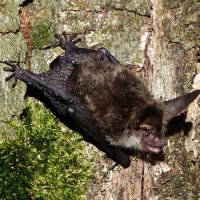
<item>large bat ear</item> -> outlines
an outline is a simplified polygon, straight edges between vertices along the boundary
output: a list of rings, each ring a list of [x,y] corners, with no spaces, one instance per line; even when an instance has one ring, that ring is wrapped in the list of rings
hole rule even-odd
[[[137,125],[139,129],[151,129],[160,127],[162,123],[163,117],[163,110],[156,106],[148,106],[139,112],[137,116]]]
[[[165,102],[165,108],[166,112],[165,117],[164,115],[165,120],[169,120],[178,114],[182,111],[191,103],[197,98],[200,93],[200,90],[196,90],[184,96],[174,99],[170,100]]]

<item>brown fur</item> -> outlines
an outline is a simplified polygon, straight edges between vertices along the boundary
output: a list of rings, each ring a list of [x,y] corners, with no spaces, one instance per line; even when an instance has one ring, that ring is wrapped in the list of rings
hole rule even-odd
[[[101,128],[103,133],[111,140],[120,140],[122,133],[123,136],[133,134],[132,131],[127,131],[127,130],[136,128],[136,116],[139,111],[148,106],[159,106],[157,102],[153,98],[153,97],[147,89],[143,82],[142,82],[129,70],[125,68],[121,65],[114,65],[103,61],[101,62],[96,62],[90,59],[88,63],[87,57],[84,63],[84,61],[79,65],[78,72],[75,78],[76,85],[72,87],[73,89],[72,93],[80,98],[82,103],[84,103],[91,113],[93,118],[98,122]]]

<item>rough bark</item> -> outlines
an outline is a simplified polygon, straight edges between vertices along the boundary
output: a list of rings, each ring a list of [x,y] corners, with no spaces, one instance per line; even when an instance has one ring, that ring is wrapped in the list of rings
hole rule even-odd
[[[16,60],[19,52],[27,68],[36,72],[41,72],[48,69],[48,65],[57,55],[62,53],[60,49],[49,49],[53,34],[65,31],[69,33],[79,33],[83,39],[81,46],[94,48],[105,47],[123,64],[131,64],[136,70],[137,75],[144,78],[150,89],[157,99],[161,98],[167,100],[184,94],[194,89],[200,88],[200,39],[200,2],[196,0],[187,1],[181,0],[172,1],[166,0],[159,1],[155,0],[150,1],[146,0],[129,1],[117,0],[78,0],[63,0],[59,1],[45,0],[25,1],[21,0],[15,1],[4,0],[0,2],[0,16],[1,20],[0,29],[0,60]],[[200,142],[200,132],[199,123],[200,109],[196,100],[189,108],[187,114],[183,114],[171,123],[168,135],[168,144],[162,155],[154,156],[140,153],[133,155],[131,165],[128,169],[116,168],[112,171],[106,170],[113,162],[105,158],[104,154],[93,148],[95,152],[94,175],[94,180],[88,187],[88,194],[84,199],[124,199],[128,200],[151,199],[200,199],[200,164],[199,160]],[[16,89],[11,89],[10,84],[4,83],[5,73],[1,72],[0,120],[10,119],[14,114],[19,115],[25,105],[23,98],[25,90],[24,84],[18,85]],[[0,123],[1,131],[6,123]],[[40,40],[36,41],[39,33]],[[8,129],[8,134],[13,133]],[[187,118],[187,124],[183,121]]]

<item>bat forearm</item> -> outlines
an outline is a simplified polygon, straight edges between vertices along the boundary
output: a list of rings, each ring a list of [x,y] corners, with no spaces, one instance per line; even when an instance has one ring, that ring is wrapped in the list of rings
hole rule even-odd
[[[44,94],[50,96],[58,97],[64,101],[69,101],[71,98],[72,97],[66,94],[68,93],[65,93],[60,89],[53,85],[48,79],[44,79],[42,75],[40,74],[36,74],[32,72],[25,69],[21,69],[20,72],[15,75],[17,79],[18,79],[24,82],[28,87],[30,86],[35,88],[41,91],[43,91]]]

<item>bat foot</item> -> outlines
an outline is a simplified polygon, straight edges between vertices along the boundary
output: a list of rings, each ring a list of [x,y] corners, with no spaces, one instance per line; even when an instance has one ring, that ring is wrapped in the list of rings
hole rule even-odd
[[[59,46],[63,49],[65,50],[65,55],[67,55],[72,49],[77,48],[75,44],[81,41],[81,38],[76,38],[77,36],[77,34],[73,34],[69,37],[66,32],[61,33],[63,34],[55,34],[54,36],[58,41],[53,42],[52,46],[55,47]]]

